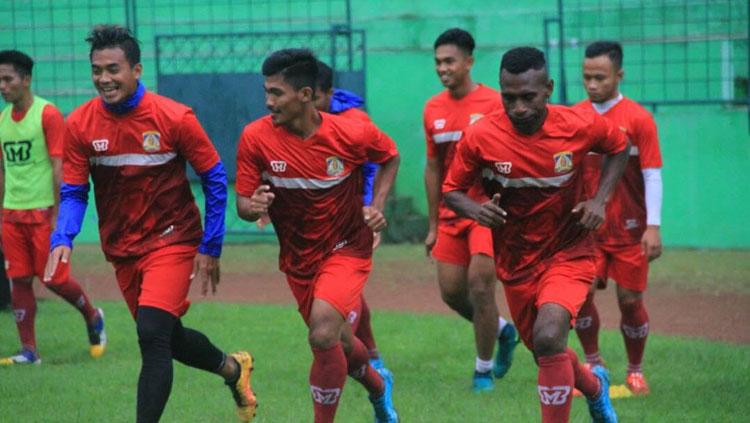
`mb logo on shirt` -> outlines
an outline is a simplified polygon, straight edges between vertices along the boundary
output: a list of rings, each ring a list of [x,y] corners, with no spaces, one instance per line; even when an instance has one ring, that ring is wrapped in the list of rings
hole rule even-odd
[[[555,166],[554,169],[555,173],[565,173],[570,171],[573,167],[573,153],[570,151],[557,152],[553,157]]]
[[[31,141],[27,140],[22,141],[12,141],[4,142],[2,146],[3,148],[3,153],[5,157],[7,162],[11,163],[24,162],[30,159],[30,155],[31,145]]]
[[[504,174],[506,175],[511,173],[512,165],[512,163],[508,161],[509,162],[495,162],[495,166],[498,173]]]
[[[272,160],[270,163],[271,169],[275,172],[280,173],[285,172],[287,165],[288,164],[284,161],[280,161]]]
[[[93,140],[92,143],[93,147],[96,152],[104,152],[108,150],[108,139],[99,139],[97,140]]]

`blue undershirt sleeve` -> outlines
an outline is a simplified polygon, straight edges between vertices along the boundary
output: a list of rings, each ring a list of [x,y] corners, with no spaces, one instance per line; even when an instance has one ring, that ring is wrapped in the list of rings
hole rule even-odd
[[[363,205],[368,206],[372,204],[373,198],[374,180],[380,165],[368,161],[362,165],[363,183]]]
[[[60,202],[55,231],[51,234],[50,250],[62,245],[72,248],[74,238],[79,234],[84,218],[87,206],[89,189],[89,184],[74,185],[62,183],[60,190]]]
[[[227,178],[225,169],[221,161],[220,161],[206,172],[199,174],[205,199],[205,211],[204,234],[198,251],[203,254],[218,258],[221,254],[225,229],[225,217],[227,201]]]

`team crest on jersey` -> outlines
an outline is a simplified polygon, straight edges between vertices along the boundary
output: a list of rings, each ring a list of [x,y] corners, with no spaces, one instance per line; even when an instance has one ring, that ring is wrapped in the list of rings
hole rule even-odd
[[[439,130],[444,128],[446,123],[446,119],[436,119],[434,122],[434,128]]]
[[[555,165],[554,169],[556,173],[565,173],[570,171],[573,167],[573,153],[570,151],[557,152],[553,157]]]
[[[98,152],[104,152],[108,150],[108,139],[98,139],[92,141],[92,145],[95,151]]]
[[[479,113],[475,113],[470,115],[470,120],[469,125],[473,124],[484,116],[483,114]]]
[[[288,164],[284,161],[271,160],[270,163],[271,167],[274,172],[279,173],[285,172],[287,165]]]
[[[495,162],[495,167],[498,173],[505,174],[510,174],[511,172],[512,167],[512,163],[510,162]]]
[[[147,131],[142,134],[143,136],[143,147],[145,151],[150,152],[160,151],[160,133],[157,131]]]
[[[329,176],[337,176],[344,172],[344,165],[343,161],[339,158],[335,156],[331,156],[326,159],[326,171]]]

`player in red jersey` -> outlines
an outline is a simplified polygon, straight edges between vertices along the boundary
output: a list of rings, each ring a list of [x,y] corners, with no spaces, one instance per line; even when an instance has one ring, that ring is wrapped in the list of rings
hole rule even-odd
[[[262,69],[265,79],[266,105],[272,113],[247,125],[241,135],[238,148],[237,205],[239,217],[254,222],[264,213],[268,213],[274,225],[280,246],[279,262],[309,330],[308,340],[313,354],[310,380],[315,422],[332,422],[345,381],[348,374],[364,386],[374,407],[376,422],[397,422],[398,416],[391,400],[392,377],[387,370],[376,371],[368,362],[367,347],[354,335],[360,310],[361,293],[371,270],[373,231],[381,231],[387,223],[381,211],[398,169],[399,156],[392,140],[372,124],[317,111],[314,104],[317,71],[317,60],[308,49],[287,49],[274,52],[265,61]],[[372,205],[363,207],[361,165],[367,160],[381,165]]]
[[[45,277],[49,278],[59,264],[69,261],[73,238],[79,233],[87,203],[90,176],[94,184],[102,248],[106,257],[114,266],[119,287],[135,320],[142,360],[137,396],[137,422],[158,422],[171,391],[173,375],[172,360],[222,376],[232,393],[240,420],[249,422],[255,414],[256,399],[249,385],[253,359],[246,351],[227,355],[213,345],[203,333],[183,326],[181,319],[189,307],[187,296],[193,278],[200,284],[205,296],[209,282],[214,293],[219,280],[219,259],[223,242],[226,195],[226,173],[217,153],[192,111],[186,106],[146,90],[139,80],[142,70],[138,42],[126,28],[114,25],[96,26],[88,37],[93,83],[100,96],[85,103],[70,114],[64,154],[64,183],[61,189],[61,207]],[[200,216],[186,176],[186,162],[190,163],[200,177],[206,200],[205,230],[201,230]]]
[[[361,121],[367,123],[373,123],[368,114],[359,108],[364,105],[364,100],[353,92],[333,87],[333,70],[322,61],[318,61],[318,75],[316,79],[316,91],[315,106],[317,110]],[[363,295],[361,299],[361,312],[356,331],[354,335],[364,343],[368,350],[370,364],[377,370],[385,367],[383,360],[377,347],[371,325],[370,309]],[[373,197],[373,187],[378,168],[375,163],[365,162],[362,167],[363,181],[363,200],[364,206],[371,206]],[[373,250],[380,244],[381,232],[373,232],[374,241]]]
[[[434,96],[426,103],[424,111],[424,127],[427,145],[427,162],[424,175],[429,215],[429,231],[425,241],[426,251],[436,259],[439,285],[444,302],[473,325],[477,352],[472,388],[476,392],[494,390],[493,369],[495,377],[501,378],[507,373],[512,362],[512,353],[519,340],[515,327],[500,317],[495,299],[496,279],[493,259],[491,230],[472,220],[461,217],[447,207],[441,199],[441,186],[459,143],[467,127],[486,115],[502,109],[500,94],[495,90],[472,80],[470,73],[474,60],[472,55],[475,43],[471,35],[462,29],[454,28],[442,33],[434,42],[436,71],[445,90]],[[484,199],[478,184],[469,192],[478,202]],[[497,339],[498,349],[494,363],[491,356]]]
[[[629,146],[624,134],[600,116],[560,106],[546,105],[554,85],[548,76],[543,53],[535,48],[523,47],[510,50],[502,57],[500,79],[504,110],[486,117],[471,127],[459,147],[443,188],[446,204],[457,212],[493,229],[494,252],[498,278],[503,282],[507,301],[522,340],[533,353],[538,365],[538,390],[544,422],[568,422],[574,385],[587,396],[590,412],[595,422],[617,422],[617,417],[609,399],[607,371],[600,366],[589,369],[578,362],[576,354],[567,347],[568,332],[591,285],[595,269],[593,238],[590,231],[600,226],[603,221],[606,203],[626,164]],[[607,155],[599,188],[593,199],[585,200],[581,164],[583,159],[590,150]],[[489,200],[481,204],[466,194],[481,179]]]
[[[617,42],[599,41],[587,46],[583,67],[583,82],[589,97],[575,106],[588,111],[594,110],[624,130],[632,143],[629,160],[623,176],[613,193],[604,224],[597,233],[597,282],[593,285],[606,284],[607,279],[613,279],[617,285],[617,297],[621,315],[621,327],[628,358],[626,385],[636,395],[648,394],[649,389],[641,368],[649,326],[648,316],[642,296],[646,288],[649,262],[659,257],[661,253],[660,218],[662,195],[661,171],[662,163],[656,126],[652,115],[640,105],[620,93],[619,86],[624,74],[622,67],[623,54],[621,45]],[[584,349],[587,363],[592,365],[603,364],[598,347],[599,316],[594,301],[594,288],[581,308],[576,324],[576,331]],[[592,194],[598,181],[602,158],[597,155],[588,155],[584,163],[588,193]]]
[[[43,280],[50,239],[59,204],[58,192],[62,175],[62,155],[65,126],[62,114],[54,105],[31,92],[33,60],[21,51],[5,50],[0,53],[0,92],[7,105],[0,115],[0,142],[2,146],[2,166],[0,170],[0,199],[2,203],[2,246],[5,257],[5,267],[12,282],[12,303],[22,347],[18,354],[0,359],[0,365],[41,364],[36,344],[35,329],[36,302],[32,283],[35,276]],[[79,284],[70,274],[70,267],[66,264],[44,285],[77,309],[84,318],[88,331],[91,357],[97,358],[103,355],[107,342],[102,309],[95,309]]]

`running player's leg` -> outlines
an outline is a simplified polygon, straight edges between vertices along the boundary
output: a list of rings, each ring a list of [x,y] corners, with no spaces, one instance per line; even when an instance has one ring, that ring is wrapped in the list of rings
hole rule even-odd
[[[313,362],[311,367],[309,379],[314,407],[314,419],[315,423],[333,422],[342,390],[346,380],[348,369],[346,356],[341,339],[344,322],[343,316],[334,308],[324,300],[314,299],[312,303],[308,320],[309,330],[308,339],[313,355]]]
[[[359,323],[356,330],[355,336],[363,342],[368,351],[368,354],[373,365],[379,365],[376,367],[382,367],[382,363],[379,351],[378,351],[371,325],[371,316],[369,307],[363,295],[361,297],[361,311],[359,319]]]
[[[468,321],[472,321],[473,311],[469,296],[467,280],[467,272],[471,256],[465,236],[455,234],[440,226],[438,230],[435,244],[432,250],[432,256],[437,264],[437,277],[443,302]]]
[[[640,245],[636,245],[623,247],[616,254],[612,277],[617,284],[617,295],[619,308],[621,312],[621,329],[628,357],[627,384],[633,393],[640,395],[649,394],[649,388],[642,370],[642,362],[649,330],[649,320],[643,297],[644,292],[647,286],[648,260],[642,253]]]
[[[602,280],[607,280],[607,268],[609,261],[609,255],[600,247],[598,247],[596,261],[597,271],[596,276],[587,296],[585,301],[581,307],[576,319],[575,330],[580,341],[585,355],[586,363],[592,366],[604,364],[599,351],[598,338],[600,327],[600,320],[598,310],[594,302],[595,293]]]

